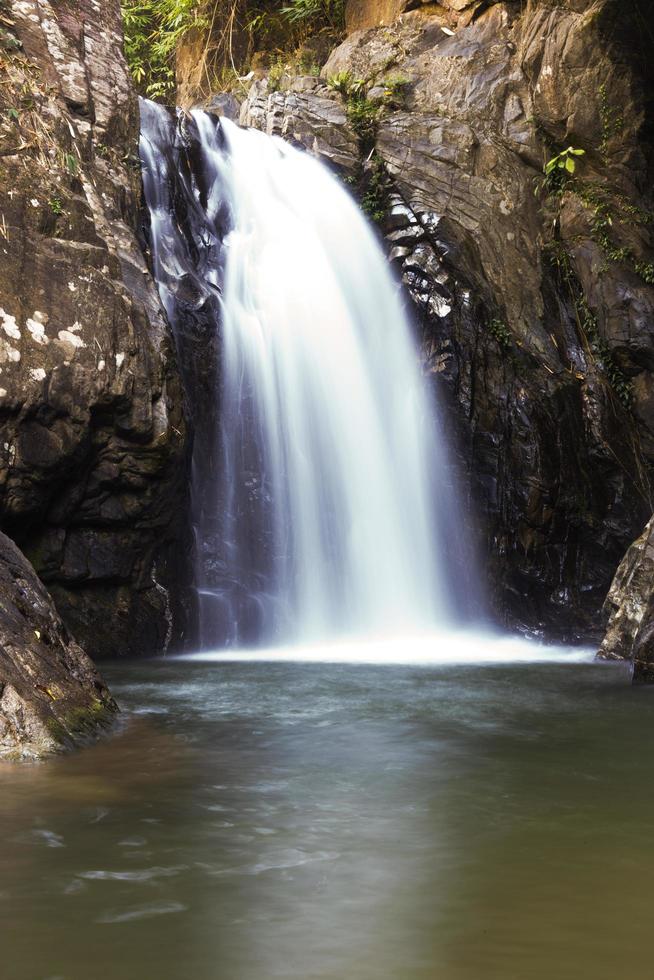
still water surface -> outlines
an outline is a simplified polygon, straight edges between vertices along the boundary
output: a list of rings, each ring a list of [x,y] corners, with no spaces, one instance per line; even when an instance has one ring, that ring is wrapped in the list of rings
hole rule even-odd
[[[632,689],[622,669],[561,660],[553,663],[371,663],[171,661],[111,664],[104,671],[125,712],[121,729],[110,741],[41,766],[0,769],[0,974],[4,980],[506,980],[643,980],[652,976],[651,919],[654,902],[654,776],[654,689]]]

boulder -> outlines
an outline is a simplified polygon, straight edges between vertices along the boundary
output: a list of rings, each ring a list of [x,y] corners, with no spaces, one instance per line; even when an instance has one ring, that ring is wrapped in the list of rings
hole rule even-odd
[[[36,759],[84,743],[107,729],[114,718],[118,708],[88,656],[69,634],[33,568],[10,539],[0,532],[0,759]]]
[[[139,243],[140,169],[138,154],[139,111],[124,58],[119,2],[14,0],[4,21],[14,43],[4,51],[0,98],[0,525],[23,549],[50,590],[65,621],[93,657],[154,652],[180,642],[187,629],[185,592],[188,545],[186,493],[188,447],[181,386],[170,332]]]
[[[619,566],[606,599],[604,609],[608,622],[607,630],[598,654],[600,660],[632,661],[634,682],[654,682],[654,517],[648,523],[639,538],[631,545]]]

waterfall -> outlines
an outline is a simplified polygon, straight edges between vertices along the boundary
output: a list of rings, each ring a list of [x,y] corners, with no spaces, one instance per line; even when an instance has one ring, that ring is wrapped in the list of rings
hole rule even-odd
[[[374,232],[338,178],[312,156],[280,140],[195,110],[179,129],[163,108],[143,103],[141,148],[153,263],[161,296],[176,334],[188,392],[200,386],[193,474],[198,587],[203,647],[322,641],[329,637],[414,633],[450,627],[458,616],[462,538],[449,465],[433,399],[422,376],[417,347],[401,296]],[[189,317],[206,346],[186,347]],[[212,402],[210,414],[199,403],[204,397]]]

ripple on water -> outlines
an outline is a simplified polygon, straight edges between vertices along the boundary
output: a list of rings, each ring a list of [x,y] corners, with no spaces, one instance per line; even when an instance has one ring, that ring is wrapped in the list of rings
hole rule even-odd
[[[170,901],[168,902],[157,902],[106,913],[95,920],[99,924],[114,924],[151,918],[159,916],[187,911],[189,907],[179,902]]]
[[[78,877],[90,881],[113,881],[136,882],[147,882],[162,878],[173,877],[188,869],[185,865],[171,867],[156,867],[135,871],[119,871],[95,870],[80,872]]]

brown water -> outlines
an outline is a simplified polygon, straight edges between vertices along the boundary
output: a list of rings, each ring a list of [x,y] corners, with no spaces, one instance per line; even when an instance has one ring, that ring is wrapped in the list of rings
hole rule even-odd
[[[170,662],[111,665],[105,672],[125,710],[124,727],[111,741],[43,766],[0,769],[0,977],[4,980],[392,980],[644,980],[652,975],[650,940],[654,890],[654,776],[654,689],[632,689],[620,669],[582,664],[407,666]]]

